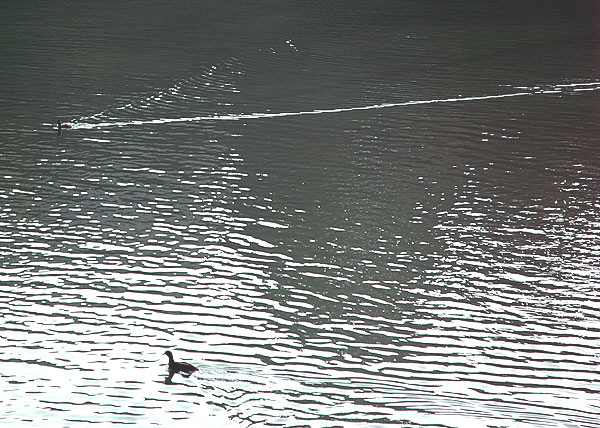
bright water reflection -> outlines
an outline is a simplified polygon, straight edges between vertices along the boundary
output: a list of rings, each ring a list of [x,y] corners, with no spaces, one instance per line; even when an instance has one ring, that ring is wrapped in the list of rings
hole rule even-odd
[[[145,11],[125,5],[118,19],[97,5],[71,11],[77,19],[56,21],[56,9],[9,9],[12,42],[3,48],[7,65],[0,70],[2,132],[0,158],[0,382],[3,424],[51,427],[124,424],[140,426],[347,427],[417,426],[442,427],[597,427],[600,408],[596,349],[600,338],[598,280],[598,84],[593,57],[597,43],[591,2],[585,15],[560,6],[502,8],[472,4],[460,13],[442,6],[398,2],[328,6],[269,4],[246,6],[233,2],[230,8],[152,3]],[[168,380],[164,350],[200,368],[192,377]],[[56,115],[76,122],[75,130],[58,136],[49,127]]]

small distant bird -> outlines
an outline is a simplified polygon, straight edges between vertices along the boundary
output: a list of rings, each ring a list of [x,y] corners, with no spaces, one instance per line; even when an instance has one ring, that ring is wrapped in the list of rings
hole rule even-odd
[[[169,372],[172,376],[172,374],[180,372],[185,373],[188,377],[192,373],[198,370],[197,368],[192,365],[188,363],[182,362],[178,362],[174,361],[172,352],[167,350],[164,354],[168,356],[169,360],[168,366]]]
[[[70,129],[74,126],[70,123],[63,123],[60,119],[58,120],[57,121],[57,128],[59,133],[60,133],[62,129]]]

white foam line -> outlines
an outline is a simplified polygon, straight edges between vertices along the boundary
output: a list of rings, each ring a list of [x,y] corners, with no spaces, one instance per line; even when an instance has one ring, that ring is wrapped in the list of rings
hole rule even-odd
[[[580,83],[564,84],[555,85],[554,87],[557,88],[568,88],[582,86],[600,86],[600,82],[596,82],[584,82]]]
[[[305,111],[270,113],[260,112],[256,113],[203,116],[172,118],[165,118],[146,120],[137,120],[117,122],[109,122],[93,124],[74,124],[74,127],[81,129],[90,129],[114,127],[137,126],[186,122],[211,121],[232,121],[287,117],[337,113],[382,109],[406,106],[423,105],[439,103],[449,103],[473,101],[487,100],[532,95],[534,92],[518,92],[505,94],[480,96],[462,97],[442,99],[409,101],[397,103],[383,103],[364,106],[360,106],[326,109],[318,109]]]
[[[541,94],[550,94],[559,93],[568,88],[575,90],[600,90],[600,82],[586,82],[569,84],[555,85],[550,88],[543,89],[539,87],[523,88],[518,89],[529,89],[526,91],[494,95],[446,98],[447,99],[417,100],[394,103],[383,103],[364,106],[360,106],[324,109],[319,109],[304,111],[271,113],[263,112],[206,116],[185,117],[177,118],[165,118],[146,120],[138,120],[115,122],[108,122],[92,124],[74,124],[74,128],[81,129],[89,129],[132,126],[138,126],[187,122],[212,121],[233,121],[288,117],[310,115],[328,114],[381,109],[399,107],[423,105],[441,103],[450,103],[491,100],[505,98]]]

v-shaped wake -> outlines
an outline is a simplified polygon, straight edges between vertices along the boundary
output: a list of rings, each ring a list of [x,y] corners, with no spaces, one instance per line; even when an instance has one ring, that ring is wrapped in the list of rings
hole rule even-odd
[[[74,123],[73,128],[78,129],[91,129],[149,125],[190,122],[215,121],[232,121],[265,119],[298,116],[343,113],[357,111],[374,110],[443,103],[456,103],[482,101],[506,98],[530,96],[544,94],[557,94],[581,91],[594,91],[600,89],[600,81],[592,82],[554,85],[549,87],[515,88],[521,91],[501,94],[473,96],[423,100],[414,100],[391,103],[382,103],[360,106],[281,112],[261,112],[238,114],[219,114],[184,117],[147,119],[120,121],[111,121],[95,123]]]

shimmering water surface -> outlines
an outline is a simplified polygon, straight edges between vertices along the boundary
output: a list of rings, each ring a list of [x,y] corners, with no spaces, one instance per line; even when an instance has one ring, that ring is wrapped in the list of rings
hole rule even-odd
[[[58,427],[90,426],[317,427],[600,427],[600,222],[599,217],[600,11],[594,2],[313,2],[232,2],[29,2],[2,6],[0,89],[0,425]],[[200,368],[193,376],[167,378],[166,350]],[[57,118],[73,122],[75,128],[58,135],[53,127]]]

